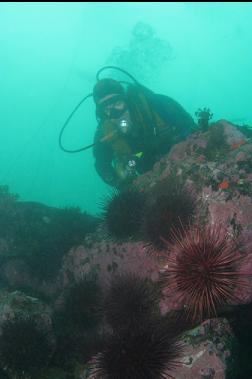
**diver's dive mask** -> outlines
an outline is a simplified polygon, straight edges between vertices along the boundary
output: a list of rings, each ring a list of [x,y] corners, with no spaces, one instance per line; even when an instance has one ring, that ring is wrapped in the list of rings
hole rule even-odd
[[[123,95],[117,94],[119,95],[113,95],[103,101],[99,104],[97,106],[97,111],[98,115],[102,118],[107,118],[111,119],[120,117],[124,112],[127,108],[127,104],[126,103],[125,98]]]
[[[120,95],[116,95],[103,102],[99,107],[98,110],[98,114],[104,119],[109,119],[115,123],[119,132],[125,135],[129,134],[132,125],[129,112],[126,101],[124,96]]]

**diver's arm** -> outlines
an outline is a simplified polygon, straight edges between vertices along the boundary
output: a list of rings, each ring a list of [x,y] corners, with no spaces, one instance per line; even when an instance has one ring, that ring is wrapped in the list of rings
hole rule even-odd
[[[112,165],[113,155],[113,154],[112,150],[107,142],[100,142],[102,138],[102,135],[99,129],[98,129],[95,135],[94,145],[93,152],[95,159],[95,167],[97,172],[102,179],[108,184],[112,186],[117,186],[117,178],[116,174]]]
[[[102,161],[98,159],[96,159],[95,164],[96,171],[103,180],[105,182],[109,185],[112,186],[117,186],[117,177],[111,164],[105,164],[104,160]]]
[[[152,100],[157,111],[161,116],[165,120],[166,120],[168,124],[173,126],[185,137],[197,129],[197,126],[190,114],[175,100],[165,95],[154,95]]]

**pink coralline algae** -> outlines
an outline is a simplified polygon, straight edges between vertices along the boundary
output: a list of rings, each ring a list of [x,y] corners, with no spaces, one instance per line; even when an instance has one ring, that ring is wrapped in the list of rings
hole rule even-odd
[[[205,321],[194,329],[191,330],[185,333],[184,338],[185,346],[183,355],[180,359],[181,364],[179,368],[170,373],[176,379],[226,379],[226,373],[227,361],[230,356],[230,352],[229,347],[234,338],[232,331],[228,323],[225,319],[218,318]],[[223,343],[219,343],[220,339]]]
[[[77,281],[85,275],[92,273],[96,273],[101,281],[104,286],[109,282],[111,277],[115,274],[130,272],[138,275],[141,277],[148,277],[154,280],[158,280],[159,264],[157,260],[149,255],[146,248],[143,243],[127,243],[119,244],[112,242],[103,242],[101,243],[94,243],[92,247],[79,246],[76,250],[71,251],[64,261],[62,273],[63,284],[66,285],[73,280]]]

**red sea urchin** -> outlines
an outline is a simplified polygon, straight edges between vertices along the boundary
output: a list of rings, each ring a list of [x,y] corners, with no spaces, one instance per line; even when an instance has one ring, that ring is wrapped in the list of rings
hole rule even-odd
[[[179,300],[184,303],[187,309],[188,315],[193,321],[200,321],[205,318],[216,316],[218,310],[225,304],[240,301],[234,293],[235,287],[247,287],[246,277],[250,274],[243,273],[241,268],[243,257],[240,253],[236,242],[230,237],[225,229],[219,225],[202,227],[196,226],[182,233],[178,231],[174,231],[174,244],[168,244],[170,251],[167,268],[163,274],[164,286],[177,293]]]

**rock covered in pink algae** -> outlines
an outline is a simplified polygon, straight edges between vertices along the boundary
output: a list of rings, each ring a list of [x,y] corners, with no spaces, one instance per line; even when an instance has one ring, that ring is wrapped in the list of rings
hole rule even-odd
[[[218,190],[218,185],[225,176],[232,177],[233,173],[238,174],[242,167],[244,170],[244,182],[250,182],[247,179],[251,173],[252,155],[252,145],[248,139],[243,135],[239,129],[227,121],[221,120],[211,126],[207,132],[198,132],[191,135],[184,141],[178,144],[174,145],[170,152],[154,165],[153,170],[144,175],[139,177],[135,182],[136,186],[146,188],[151,187],[151,183],[155,183],[161,179],[168,176],[172,173],[180,171],[188,178],[193,179],[201,189],[205,184],[216,185]],[[215,180],[211,181],[214,173]]]
[[[181,363],[176,370],[168,373],[177,379],[224,379],[227,377],[227,373],[232,370],[230,362],[234,363],[235,353],[234,351],[230,350],[234,341],[234,337],[228,322],[226,319],[222,319],[218,318],[205,321],[194,329],[185,333],[183,338],[185,345],[183,353],[179,360]]]
[[[92,247],[79,246],[76,250],[72,250],[65,258],[62,270],[63,285],[66,285],[73,280],[77,281],[87,274],[92,273],[97,273],[102,285],[108,283],[114,274],[129,272],[134,273],[141,277],[148,277],[153,280],[157,280],[159,276],[159,265],[157,260],[149,255],[143,243],[127,243],[119,244],[112,242],[103,241],[103,242],[93,244]]]

